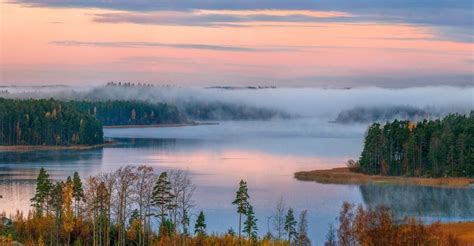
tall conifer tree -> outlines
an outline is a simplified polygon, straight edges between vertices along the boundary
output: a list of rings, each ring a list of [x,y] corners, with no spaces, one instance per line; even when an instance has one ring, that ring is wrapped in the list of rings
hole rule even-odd
[[[201,211],[198,216],[196,221],[195,228],[195,234],[199,236],[204,236],[206,235],[206,231],[205,216],[203,212],[204,211]]]
[[[291,245],[291,243],[294,238],[295,240],[297,236],[296,227],[297,221],[296,221],[294,216],[294,212],[292,208],[289,208],[285,220],[285,226],[284,228],[288,235],[288,240]]]
[[[82,182],[80,177],[77,171],[75,171],[73,177],[73,190],[74,206],[74,210],[75,216],[78,216],[79,211],[79,207],[80,203],[84,198],[84,192]]]
[[[173,199],[173,195],[171,192],[171,184],[169,180],[166,172],[162,172],[157,180],[153,189],[152,196],[152,204],[158,208],[158,212],[157,216],[161,219],[161,223],[164,223],[168,214],[167,212],[170,208],[170,205]]]
[[[44,211],[48,212],[48,197],[50,194],[52,188],[52,184],[49,178],[49,175],[44,168],[41,168],[37,178],[35,196],[31,199],[32,205],[35,208],[37,215],[42,216]]]
[[[244,223],[244,230],[247,235],[249,239],[256,240],[257,238],[257,231],[258,229],[256,224],[257,220],[255,217],[255,214],[253,210],[253,207],[249,204],[247,209],[246,210],[246,220]]]
[[[235,200],[231,203],[237,206],[237,211],[239,215],[239,229],[238,236],[239,234],[239,239],[241,238],[241,234],[242,228],[241,230],[242,220],[242,215],[247,213],[247,209],[249,205],[249,198],[247,184],[245,181],[241,180],[239,184],[239,189],[237,190]]]

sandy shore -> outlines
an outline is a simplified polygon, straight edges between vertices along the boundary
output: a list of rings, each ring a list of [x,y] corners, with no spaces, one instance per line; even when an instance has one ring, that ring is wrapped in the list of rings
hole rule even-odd
[[[191,122],[193,123],[174,124],[165,124],[145,125],[118,125],[108,126],[104,126],[104,128],[108,129],[127,128],[157,128],[176,127],[194,126],[203,125],[217,125],[220,123],[202,122],[204,123]]]
[[[22,152],[41,151],[62,150],[84,150],[98,148],[113,145],[118,143],[116,142],[111,141],[107,142],[102,143],[104,144],[90,145],[82,145],[60,146],[46,146],[42,145],[40,146],[26,145],[4,146],[0,146],[0,153],[3,152]]]
[[[360,173],[351,172],[348,168],[336,168],[328,170],[318,170],[298,172],[294,174],[295,178],[302,181],[314,181],[319,183],[334,184],[366,184],[370,183],[383,184],[407,184],[411,185],[434,186],[464,187],[469,187],[470,184],[474,184],[474,178],[427,178],[405,177],[384,176],[378,175],[367,175]]]

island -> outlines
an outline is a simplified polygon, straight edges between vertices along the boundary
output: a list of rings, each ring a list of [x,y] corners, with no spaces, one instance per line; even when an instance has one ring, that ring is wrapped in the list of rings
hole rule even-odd
[[[386,124],[374,123],[369,127],[365,138],[363,151],[358,161],[348,161],[347,167],[328,170],[319,170],[299,172],[295,173],[295,178],[304,181],[314,181],[322,183],[349,184],[382,183],[439,186],[457,186],[466,187],[474,184],[474,115],[472,111],[469,115],[451,114],[442,119],[432,120],[424,120],[419,122],[401,121],[395,120]]]
[[[103,127],[160,126],[172,126],[195,125],[198,123],[189,122],[178,110],[175,106],[164,103],[152,104],[133,101],[61,101],[53,99],[29,99],[25,100],[0,98],[0,152],[20,152],[46,150],[81,150],[102,147],[115,143],[110,141],[104,141]]]
[[[16,99],[0,98],[0,152],[21,152],[43,150],[77,150],[101,147],[115,143],[111,142],[104,142],[103,128],[151,128],[208,125],[215,125],[219,123],[208,121],[235,120],[267,120],[275,118],[284,118],[289,116],[279,111],[242,105],[216,102],[190,102],[174,104],[163,102],[127,101],[113,100],[84,100],[30,99]]]

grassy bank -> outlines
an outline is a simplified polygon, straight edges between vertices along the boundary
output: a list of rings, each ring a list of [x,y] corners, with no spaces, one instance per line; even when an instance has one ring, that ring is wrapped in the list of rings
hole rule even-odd
[[[302,181],[314,181],[319,183],[334,184],[367,184],[371,183],[380,184],[406,184],[411,185],[434,186],[466,187],[467,187],[472,183],[474,183],[474,178],[427,178],[407,177],[372,175],[363,174],[350,171],[349,168],[336,168],[328,170],[318,170],[298,172],[294,174],[295,178]]]
[[[117,142],[113,141],[109,141],[101,144],[91,145],[80,145],[60,146],[38,145],[39,146],[33,145],[9,145],[1,146],[0,144],[0,153],[3,152],[21,152],[42,151],[47,151],[68,150],[85,150],[97,148],[104,147],[116,144]]]
[[[469,222],[464,222],[444,223],[440,224],[440,228],[444,233],[452,235],[463,243],[463,245],[474,245],[474,221],[467,221]]]

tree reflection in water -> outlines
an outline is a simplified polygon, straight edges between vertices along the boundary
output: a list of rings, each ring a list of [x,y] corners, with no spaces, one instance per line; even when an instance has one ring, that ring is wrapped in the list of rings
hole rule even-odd
[[[406,216],[415,216],[427,222],[440,220],[440,221],[463,220],[474,219],[474,188],[451,188],[405,185],[361,185],[360,189],[365,205],[369,207],[374,207],[380,205],[385,205],[390,207],[396,217],[400,219]]]

